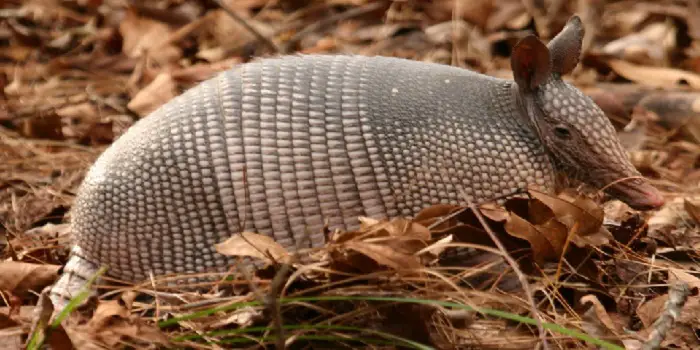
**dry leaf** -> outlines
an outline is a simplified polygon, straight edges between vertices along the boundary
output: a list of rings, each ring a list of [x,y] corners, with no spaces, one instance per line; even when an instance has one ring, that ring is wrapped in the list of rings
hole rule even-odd
[[[591,294],[581,298],[581,304],[590,304],[591,306],[585,313],[583,319],[583,327],[586,332],[601,339],[607,339],[618,345],[623,345],[619,339],[620,332],[603,306],[596,296]]]
[[[647,221],[649,228],[649,237],[657,237],[665,241],[666,236],[671,230],[684,225],[686,220],[690,220],[684,209],[685,198],[678,197],[668,202],[661,210],[655,211]]]
[[[149,114],[178,95],[176,84],[169,73],[159,73],[153,81],[147,86],[138,92],[127,105],[128,108],[143,117]]]
[[[668,299],[668,294],[664,294],[642,304],[637,310],[637,314],[640,319],[644,325],[644,329],[650,327],[659,316],[663,312],[665,303]]]
[[[603,209],[590,199],[565,191],[557,197],[537,191],[530,191],[531,195],[543,203],[552,210],[557,220],[565,225],[569,231],[575,228],[574,234],[571,238],[572,242],[581,247],[587,244],[598,246],[605,244],[613,237],[603,225],[604,213]]]
[[[462,208],[456,205],[442,204],[437,204],[425,208],[415,215],[413,221],[422,225],[428,227],[441,220],[445,217]],[[433,229],[439,230],[456,225],[458,223],[454,217],[448,220],[446,219],[440,224]]]
[[[358,217],[359,223],[360,221],[360,226],[359,230],[362,231],[366,231],[371,227],[379,224],[381,221],[377,219],[366,217]]]
[[[63,123],[60,116],[54,113],[45,113],[30,119],[26,119],[21,122],[21,128],[22,134],[30,138],[37,138],[59,140],[65,139],[62,129]]]
[[[425,254],[433,255],[429,259],[439,256],[447,247],[451,243],[453,242],[453,235],[447,235],[430,245],[418,252],[417,253],[418,256]]]
[[[57,271],[62,267],[58,265],[40,264],[33,264],[22,262],[8,261],[4,261],[0,263],[0,290],[8,291],[14,294],[21,295],[29,291],[39,292],[45,287],[53,283],[58,277]]]
[[[208,63],[204,64],[200,63],[180,69],[174,70],[171,73],[172,78],[183,84],[195,84],[213,77],[220,72],[231,69],[243,62],[242,57],[232,57],[213,63]]]
[[[494,204],[485,204],[478,207],[482,215],[487,218],[496,222],[504,222],[508,220],[510,216],[508,212],[504,207],[498,206]]]
[[[700,206],[688,198],[684,198],[684,208],[691,218],[694,220],[696,225],[700,225]]]
[[[39,299],[31,319],[32,322],[29,334],[39,333],[41,337],[49,336],[44,341],[51,349],[60,350],[70,350],[74,348],[72,343],[62,324],[60,324],[49,332],[47,332],[48,325],[50,324],[54,311],[54,306],[49,297],[49,290],[44,290],[40,295]]]
[[[683,270],[675,268],[669,268],[669,274],[668,283],[673,284],[679,281],[687,283],[691,291],[693,288],[700,289],[700,278],[697,277]]]
[[[380,265],[383,265],[395,270],[412,269],[417,269],[422,266],[418,257],[398,252],[391,247],[383,245],[363,242],[351,242],[346,242],[345,247],[348,249],[353,250],[370,258]]]
[[[64,118],[96,120],[98,119],[99,113],[96,107],[92,103],[88,102],[82,102],[84,103],[74,104],[68,105],[56,110],[56,114]]]
[[[431,232],[424,226],[414,221],[401,218],[397,218],[389,221],[385,220],[380,221],[361,217],[362,229],[354,232],[344,233],[330,241],[334,247],[330,254],[333,268],[339,271],[360,271],[366,273],[376,271],[380,265],[395,269],[417,268],[421,267],[421,259],[416,253],[427,247],[431,237]]]
[[[173,45],[167,43],[172,32],[168,25],[147,18],[141,17],[132,9],[130,8],[119,25],[119,32],[123,38],[122,51],[129,57],[139,57],[147,53],[161,63],[173,62],[180,58],[182,54],[180,49]]]
[[[264,319],[263,310],[259,308],[249,307],[242,307],[244,308],[237,309],[224,318],[216,319],[210,324],[203,325],[207,329],[219,329],[226,326],[234,325],[238,328],[243,328],[252,326],[256,322],[260,321]]]
[[[597,297],[593,294],[582,296],[580,300],[582,304],[590,303],[597,317],[612,333],[616,335],[619,333],[618,328],[608,314],[605,308]]]
[[[422,240],[426,241],[430,239],[431,235],[430,231],[424,226],[416,222],[412,222],[411,220],[404,219],[398,218],[400,219],[394,219],[389,222],[382,228],[391,236],[400,237],[404,238],[409,237],[412,239]]]
[[[215,245],[215,248],[218,253],[229,256],[251,257],[261,259],[271,263],[279,262],[288,263],[290,259],[290,256],[286,249],[279,244],[272,237],[250,232],[241,232],[243,233],[233,235],[232,237],[221,243]]]
[[[19,325],[4,327],[0,328],[0,349],[23,349],[24,343],[24,339],[26,334],[26,330]],[[1,314],[0,318],[2,318]]]
[[[678,86],[681,82],[685,82],[695,89],[700,89],[700,75],[674,68],[641,66],[633,64],[620,60],[613,59],[608,62],[611,68],[617,73],[627,79],[647,86],[667,88]]]
[[[0,312],[0,330],[6,329],[7,328],[14,327],[19,325],[19,323],[11,318],[3,312]]]
[[[533,252],[533,256],[538,263],[542,263],[547,260],[555,260],[559,258],[561,254],[561,247],[555,248],[552,243],[548,238],[549,235],[559,235],[563,234],[565,238],[567,233],[566,227],[559,223],[561,230],[555,230],[551,228],[544,230],[540,226],[536,226],[519,216],[512,213],[505,225],[506,231],[513,236],[526,240],[529,242]]]
[[[168,339],[156,325],[147,324],[142,318],[135,316],[131,316],[128,310],[121,304],[119,300],[110,300],[99,304],[93,316],[86,324],[67,328],[66,331],[77,348],[91,347],[97,344],[105,344],[108,346],[113,347],[126,342],[133,342],[145,344],[156,344],[166,346],[171,345]]]
[[[611,41],[603,47],[603,53],[616,56],[618,58],[637,63],[644,63],[648,64],[661,63],[665,62],[667,53],[676,46],[675,40],[677,29],[671,22],[659,22],[650,24],[640,31],[632,33],[624,37]]]

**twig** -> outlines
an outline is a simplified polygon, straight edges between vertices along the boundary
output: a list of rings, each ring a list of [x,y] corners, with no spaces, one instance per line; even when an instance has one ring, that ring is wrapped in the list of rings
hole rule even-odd
[[[647,340],[642,346],[642,350],[652,350],[659,349],[663,340],[665,339],[667,332],[671,329],[675,322],[680,316],[681,311],[685,303],[690,292],[690,289],[687,283],[677,283],[672,285],[668,293],[668,299],[665,304],[664,311],[654,323],[651,327],[653,329]]]
[[[349,10],[323,19],[308,26],[294,35],[282,46],[281,51],[283,53],[288,53],[292,45],[293,45],[307,35],[311,33],[316,32],[334,23],[365,14],[380,9],[387,4],[383,1],[377,1],[379,2],[370,3],[364,6],[354,8]]]
[[[149,276],[152,288],[153,288],[155,304],[154,322],[158,322],[157,321],[160,317],[160,304],[159,300],[160,300],[157,294],[157,291],[155,277],[153,271],[151,271],[153,270],[149,271]]]
[[[530,305],[532,314],[537,323],[538,331],[544,350],[549,349],[545,330],[542,324],[541,316],[537,310],[536,304],[529,284],[523,272],[519,268],[516,261],[512,257],[485,220],[483,216],[474,203],[465,196],[469,207],[476,216],[480,223],[491,238],[494,243],[501,252],[502,256],[511,267],[516,274],[522,286]]]
[[[261,33],[246,21],[227,6],[220,0],[214,0],[229,16],[241,25],[252,34],[255,36],[258,41],[262,43],[275,53],[281,52],[280,48],[269,38],[268,38]]]
[[[247,265],[241,264],[240,270],[244,277],[248,283],[255,298],[263,304],[269,311],[274,324],[273,326],[276,334],[276,349],[285,349],[285,339],[278,295],[280,289],[284,282],[284,278],[287,274],[291,265],[284,263],[276,274],[270,286],[270,290],[267,296],[264,296],[253,282],[252,277],[247,269]]]
[[[277,349],[285,349],[286,347],[281,313],[279,299],[279,295],[278,295],[282,285],[284,284],[285,278],[290,268],[290,264],[282,264],[281,269],[276,274],[272,281],[267,299],[265,303],[271,314],[272,319],[277,341],[276,346]]]

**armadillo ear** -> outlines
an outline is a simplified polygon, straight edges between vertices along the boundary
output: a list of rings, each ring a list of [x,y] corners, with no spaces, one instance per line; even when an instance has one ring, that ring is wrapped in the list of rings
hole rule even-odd
[[[511,55],[511,64],[515,80],[520,88],[528,90],[534,89],[547,80],[551,72],[550,50],[534,35],[529,35],[516,44]]]
[[[548,47],[552,56],[552,71],[563,75],[572,71],[578,63],[580,58],[583,38],[585,34],[584,28],[580,19],[577,15],[573,15],[559,34],[549,42]]]

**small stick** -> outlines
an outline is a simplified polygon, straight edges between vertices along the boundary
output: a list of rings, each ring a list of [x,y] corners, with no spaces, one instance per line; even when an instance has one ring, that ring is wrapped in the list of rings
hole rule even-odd
[[[155,304],[154,322],[158,323],[157,322],[157,321],[160,317],[160,299],[157,292],[156,282],[154,274],[152,270],[149,270],[149,276],[151,284],[152,289],[153,288]]]
[[[505,247],[490,227],[479,210],[469,198],[465,195],[469,208],[470,208],[502,254],[502,256],[511,267],[516,274],[528,299],[533,317],[536,321],[543,348],[549,349],[545,330],[542,324],[541,316],[537,310],[536,304],[529,284],[524,274],[518,267],[517,263],[507,251]]]
[[[334,23],[358,16],[380,9],[386,5],[383,1],[377,1],[379,2],[370,3],[361,7],[357,7],[349,10],[323,19],[308,26],[291,37],[284,45],[281,52],[286,54],[294,44],[310,33],[318,31]]]
[[[214,0],[228,15],[241,25],[252,34],[262,43],[275,53],[281,52],[280,48],[270,39],[265,36],[252,26],[245,20],[237,14],[227,6],[220,0]]]
[[[282,317],[280,308],[279,295],[280,290],[285,281],[285,277],[290,269],[290,265],[285,263],[281,267],[279,271],[276,274],[272,281],[267,299],[265,302],[267,307],[271,314],[274,324],[274,330],[276,334],[277,341],[276,346],[277,349],[285,349],[286,347],[284,334]]]
[[[660,349],[662,343],[666,336],[667,332],[671,329],[675,322],[680,316],[681,311],[685,303],[690,292],[690,289],[687,283],[677,283],[672,285],[668,293],[668,299],[665,304],[664,311],[654,323],[652,326],[652,331],[647,340],[643,345],[641,349],[644,350],[653,350]]]

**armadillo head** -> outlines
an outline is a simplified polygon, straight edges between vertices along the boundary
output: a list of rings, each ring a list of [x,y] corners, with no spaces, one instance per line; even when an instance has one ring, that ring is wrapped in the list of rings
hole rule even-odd
[[[631,163],[617,136],[615,129],[599,107],[590,99],[569,83],[563,81],[560,77],[575,68],[579,60],[584,31],[580,19],[574,15],[561,32],[546,46],[536,37],[531,35],[523,39],[514,47],[511,59],[520,110],[535,128],[557,168],[569,176],[605,191],[636,209],[651,209],[663,205],[664,200],[659,191],[643,178]]]

